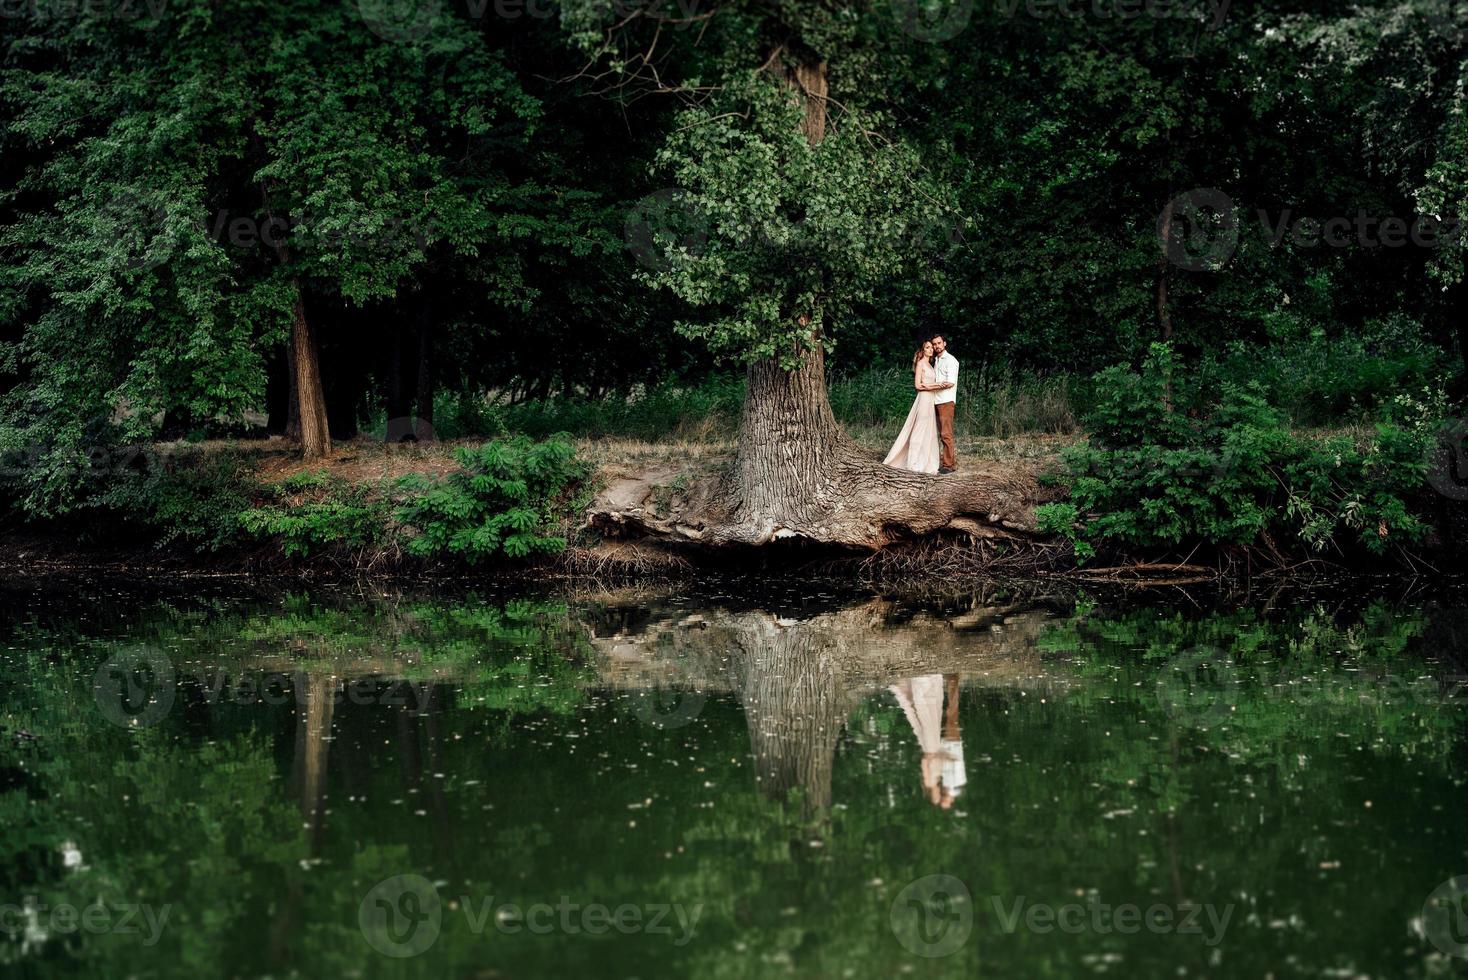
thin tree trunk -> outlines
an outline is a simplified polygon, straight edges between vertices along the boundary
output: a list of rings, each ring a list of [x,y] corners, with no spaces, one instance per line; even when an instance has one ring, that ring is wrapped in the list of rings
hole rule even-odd
[[[420,312],[418,336],[418,356],[415,433],[418,441],[423,442],[434,439],[433,423],[435,390],[433,368],[434,330],[430,303],[425,299],[425,304]]]
[[[391,336],[391,349],[388,368],[387,403],[386,407],[388,420],[400,419],[408,415],[410,411],[406,390],[403,366],[405,339],[401,332],[395,330]]]
[[[300,440],[305,458],[325,458],[331,456],[331,443],[324,396],[320,375],[316,340],[305,310],[302,288],[298,279],[292,277],[293,301],[291,334],[287,346],[294,418],[288,414],[287,435]],[[290,268],[290,248],[278,232],[274,237],[273,246],[282,268]],[[269,226],[276,227],[276,220],[271,208],[269,190],[262,184],[260,191]]]
[[[1170,195],[1160,218],[1159,229],[1161,244],[1161,252],[1157,261],[1155,308],[1161,339],[1165,342],[1172,338],[1172,325],[1169,306],[1170,263],[1168,250],[1172,232],[1174,209],[1174,198]]]
[[[304,457],[310,459],[325,458],[331,456],[331,443],[323,389],[321,384],[316,342],[304,309],[299,284],[297,284],[291,338],[303,453]]]

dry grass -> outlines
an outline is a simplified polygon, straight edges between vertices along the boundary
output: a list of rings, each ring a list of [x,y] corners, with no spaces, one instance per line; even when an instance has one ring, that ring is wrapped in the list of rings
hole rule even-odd
[[[420,444],[389,444],[363,439],[335,443],[333,456],[326,460],[302,460],[297,446],[277,436],[264,440],[214,440],[198,443],[161,443],[157,448],[162,452],[205,451],[239,451],[255,459],[257,476],[264,482],[275,483],[304,472],[319,472],[355,483],[386,483],[411,473],[441,476],[457,469],[454,453],[461,446],[481,444],[481,439],[454,440]],[[654,442],[623,438],[586,438],[574,440],[578,453],[598,471],[628,475],[649,469],[688,468],[707,471],[729,463],[736,449],[735,440],[725,435],[706,438],[670,438]],[[1080,437],[1072,435],[1051,435],[1030,433],[1004,438],[985,436],[958,439],[959,471],[974,463],[1044,464],[1058,460],[1061,451]],[[857,427],[849,431],[856,442],[880,458],[896,434],[893,427]]]

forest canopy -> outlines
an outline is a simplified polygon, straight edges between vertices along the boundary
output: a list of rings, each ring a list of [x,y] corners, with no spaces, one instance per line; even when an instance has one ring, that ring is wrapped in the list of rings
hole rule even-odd
[[[833,377],[909,361],[914,336],[942,330],[973,367],[1076,375],[1143,361],[1154,341],[1168,340],[1186,365],[1347,349],[1416,359],[1413,377],[1461,391],[1465,246],[1457,223],[1468,197],[1468,8],[1448,0],[1078,3],[875,0],[857,3],[545,0],[230,0],[18,0],[0,11],[0,438],[25,508],[43,514],[73,504],[79,454],[184,433],[290,432],[318,451],[374,418],[433,420],[435,400],[619,396],[665,382],[690,383],[774,356],[788,369],[814,344]]]

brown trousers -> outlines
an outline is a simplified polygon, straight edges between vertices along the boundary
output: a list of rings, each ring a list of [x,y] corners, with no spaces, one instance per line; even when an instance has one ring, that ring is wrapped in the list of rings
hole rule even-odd
[[[935,405],[936,418],[941,443],[940,460],[940,466],[953,469],[956,465],[956,453],[954,437],[954,425],[955,403],[949,402]]]

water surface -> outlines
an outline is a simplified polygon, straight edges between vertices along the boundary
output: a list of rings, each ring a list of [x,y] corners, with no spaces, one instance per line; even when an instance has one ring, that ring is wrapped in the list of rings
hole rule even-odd
[[[1468,874],[1464,669],[1468,608],[1458,602],[1300,594],[1236,608],[1042,596],[992,586],[966,595],[894,598],[775,583],[727,583],[694,591],[410,596],[321,592],[66,588],[52,584],[5,591],[0,710],[0,964],[17,975],[250,976],[980,976],[1419,977],[1464,973],[1468,923],[1455,878]]]

